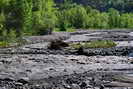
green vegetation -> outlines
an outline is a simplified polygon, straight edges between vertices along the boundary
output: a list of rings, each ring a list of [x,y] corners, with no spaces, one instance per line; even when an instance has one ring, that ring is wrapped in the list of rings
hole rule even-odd
[[[88,5],[103,12],[104,11],[108,11],[109,8],[114,8],[120,11],[121,12],[133,12],[132,8],[133,10],[133,1],[131,0],[65,0],[66,1],[72,1],[74,3],[81,4],[87,6]],[[63,3],[64,0],[58,0],[54,0],[58,3]]]
[[[116,45],[116,43],[110,40],[95,40],[97,41],[93,41],[84,43],[76,43],[70,44],[70,47],[77,49],[82,48],[80,47],[87,48],[106,48],[115,47]]]
[[[6,42],[12,43],[17,42],[19,38],[20,40],[23,35],[40,35],[48,33],[47,30],[53,30],[55,26],[56,19],[56,15],[55,14],[56,8],[52,7],[54,6],[54,4],[53,0],[0,0],[0,38],[1,46],[4,46]]]
[[[65,9],[58,10],[57,16],[59,21],[57,27],[62,29],[66,29],[71,27],[80,28],[84,28],[89,29],[87,28],[98,29],[108,29],[123,28],[132,29],[133,27],[133,13],[129,12],[131,13],[121,13],[117,10],[113,8],[111,8],[106,12],[101,12],[97,10],[87,6],[88,7],[86,7],[82,5],[78,5],[71,3],[72,5],[67,7],[70,9],[66,9],[66,6]],[[62,6],[61,8],[63,8]]]
[[[133,15],[132,11],[128,11],[127,9],[123,9],[126,7],[132,5],[132,3],[130,3],[124,0],[115,0],[117,1],[111,0],[105,0],[105,2],[101,2],[97,1],[93,0],[89,0],[86,2],[90,3],[94,2],[94,6],[83,5],[74,3],[72,1],[74,0],[65,0],[64,3],[57,4],[52,0],[0,0],[0,42],[6,41],[11,43],[15,41],[13,40],[20,39],[24,35],[42,35],[49,34],[53,31],[64,31],[71,32],[75,31],[75,29],[83,28],[87,29],[91,28],[92,29],[106,29],[123,28],[132,29],[133,27]],[[110,6],[108,7],[104,6],[109,9],[106,10],[99,10],[95,7],[99,2],[100,4]],[[122,9],[123,8],[122,10],[117,9],[119,10],[114,9],[116,7],[120,5]],[[121,3],[123,3],[123,7],[122,5]],[[98,3],[95,5],[96,2]],[[110,8],[113,7],[115,7],[114,8]]]
[[[70,46],[70,47],[75,49],[79,49],[79,48],[83,47],[83,43],[73,43],[68,45]]]
[[[5,48],[10,46],[11,45],[7,42],[3,41],[4,42],[0,42],[0,48]]]
[[[93,41],[89,43],[85,43],[84,46],[86,48],[107,48],[116,46],[116,43],[112,42],[114,41],[106,40],[103,40],[99,41]]]

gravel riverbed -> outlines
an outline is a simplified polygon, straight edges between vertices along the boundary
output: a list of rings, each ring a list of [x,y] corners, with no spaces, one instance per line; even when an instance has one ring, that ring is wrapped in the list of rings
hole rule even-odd
[[[133,70],[133,60],[132,56],[133,46],[132,42],[133,40],[133,32],[124,30],[120,31],[119,30],[115,31],[109,30],[111,31],[106,31],[102,30],[104,31],[81,31],[70,33],[53,33],[53,35],[46,36],[42,36],[26,37],[25,38],[29,43],[29,44],[21,46],[21,47],[12,48],[0,49],[0,89],[102,89],[106,88],[121,89],[133,88],[133,76],[132,78]],[[60,39],[67,43],[80,42],[87,42],[93,40],[112,40],[116,42],[117,46],[112,48],[108,48],[90,49],[84,49],[81,53],[83,54],[79,54],[77,50],[70,49],[66,47],[67,48],[63,48],[56,50],[54,50],[48,49],[48,46],[52,40],[58,40],[56,39]]]

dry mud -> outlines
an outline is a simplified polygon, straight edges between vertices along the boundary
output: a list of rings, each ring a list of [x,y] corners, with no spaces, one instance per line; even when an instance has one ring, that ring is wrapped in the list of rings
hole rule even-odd
[[[0,89],[105,89],[111,88],[114,89],[128,89],[126,88],[132,89],[133,87],[133,51],[133,32],[128,30],[129,31],[125,30],[120,31],[118,30],[114,31],[114,30],[107,31],[101,30],[103,31],[80,31],[69,33],[53,33],[53,35],[45,36],[41,36],[27,37],[23,38],[25,39],[30,43],[28,44],[20,47],[12,48],[0,49]],[[87,42],[91,40],[112,40],[116,42],[117,46],[116,47],[105,49],[107,48],[91,49],[83,49],[83,52],[79,52],[78,50],[75,50],[67,48],[62,48],[58,50],[52,50],[48,49],[48,46],[52,40],[57,40],[60,39],[67,43],[78,42]]]

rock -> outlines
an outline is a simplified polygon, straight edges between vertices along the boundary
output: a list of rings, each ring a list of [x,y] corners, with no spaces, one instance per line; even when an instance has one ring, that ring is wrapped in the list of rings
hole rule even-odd
[[[83,47],[80,47],[77,52],[79,55],[85,54],[84,49]]]
[[[17,86],[23,86],[23,83],[18,82],[14,84]]]
[[[24,84],[25,84],[29,83],[29,79],[27,78],[22,78],[17,81],[18,82]]]
[[[5,87],[0,87],[0,89],[8,89]]]
[[[65,89],[71,89],[71,86],[68,84],[64,82],[62,83],[64,84],[62,84]]]
[[[72,79],[68,78],[66,81],[67,84],[72,84],[73,83]]]
[[[128,57],[133,57],[133,52],[132,52],[130,53],[129,53]]]
[[[66,43],[60,40],[56,41],[52,41],[48,48],[51,49],[59,49],[63,47],[67,47],[70,46]]]
[[[102,84],[99,89],[104,89],[106,87]]]
[[[76,52],[81,55],[94,56],[98,55],[105,56],[112,56],[110,55],[117,56],[127,56],[133,49],[133,47],[114,47],[110,48],[89,48],[87,49],[81,48]]]
[[[86,82],[82,82],[80,85],[81,89],[83,89],[87,87],[87,86]]]
[[[2,80],[6,81],[14,81],[14,79],[12,78],[6,78]]]
[[[71,89],[81,89],[79,85],[77,84],[72,84],[71,87]]]

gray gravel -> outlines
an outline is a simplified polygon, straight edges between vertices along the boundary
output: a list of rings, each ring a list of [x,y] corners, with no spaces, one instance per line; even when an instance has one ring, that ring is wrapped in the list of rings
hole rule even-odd
[[[133,73],[133,60],[132,56],[128,56],[132,54],[133,43],[132,42],[133,36],[133,32],[129,31],[77,31],[79,32],[67,33],[54,33],[53,35],[45,36],[40,36],[28,37],[24,38],[29,42],[27,45],[22,46],[18,48],[14,48],[0,49],[0,89],[59,89],[72,89],[91,89],[95,86],[95,89],[100,89],[101,85],[107,82],[114,84],[123,86],[123,82],[119,81],[113,80],[112,75],[132,75]],[[93,40],[97,40],[98,39],[103,39],[105,40],[110,39],[116,41],[118,47],[106,49],[85,49],[85,51],[89,54],[93,53],[97,55],[87,55],[83,54],[81,55],[77,54],[77,50],[67,49],[69,48],[63,48],[59,50],[49,50],[48,47],[51,41],[56,40],[62,40],[69,43],[74,42],[84,42]],[[120,53],[129,51],[128,55],[123,56],[123,55],[117,52],[122,52]],[[132,87],[131,84],[125,84],[124,83],[125,87],[130,87],[129,89]],[[106,54],[112,52],[113,49],[113,53],[112,55],[108,55]],[[9,85],[10,85],[14,88],[9,88],[8,84]],[[104,76],[105,77],[103,80],[100,78]],[[97,84],[94,86],[95,85],[91,84],[95,82]],[[101,53],[105,53],[104,55],[100,55]],[[119,54],[121,55],[115,55],[115,53]],[[42,88],[43,85],[46,88]],[[18,85],[19,87],[20,88],[16,88]],[[83,86],[85,84],[88,86]],[[93,77],[95,77],[94,79],[93,81]],[[49,88],[47,87],[45,86],[49,86]],[[55,87],[56,84],[56,88]]]

